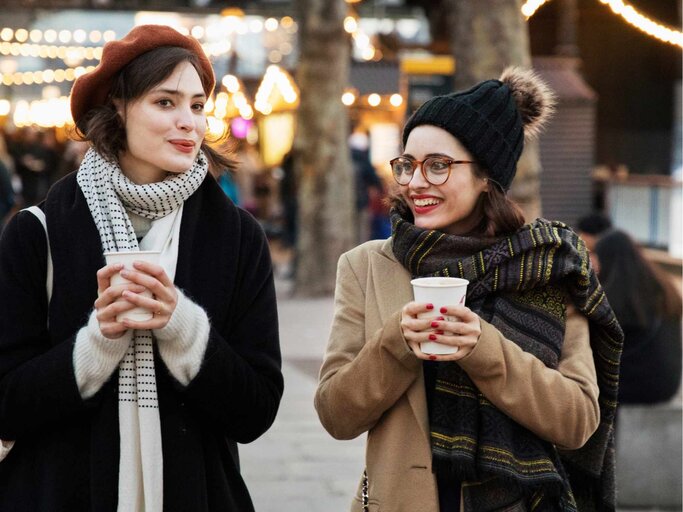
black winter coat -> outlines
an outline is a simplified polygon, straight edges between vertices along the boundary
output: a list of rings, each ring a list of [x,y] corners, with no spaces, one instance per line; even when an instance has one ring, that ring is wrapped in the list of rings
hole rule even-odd
[[[0,511],[81,512],[116,512],[119,452],[117,371],[94,397],[83,401],[77,388],[72,356],[76,333],[86,323],[97,295],[96,272],[105,264],[99,236],[74,173],[55,184],[44,204],[54,265],[54,291],[48,314],[45,285],[47,258],[43,227],[30,212],[21,212],[12,219],[0,239],[0,439],[16,439],[15,447],[0,465]],[[236,443],[249,443],[266,431],[274,420],[283,390],[274,286],[268,246],[259,224],[247,213],[231,204],[209,175],[199,189],[184,204],[175,284],[192,300],[204,308],[211,322],[210,337],[200,371],[186,388],[173,378],[157,352],[155,359],[163,451],[164,511],[253,511],[253,506],[240,473]]]

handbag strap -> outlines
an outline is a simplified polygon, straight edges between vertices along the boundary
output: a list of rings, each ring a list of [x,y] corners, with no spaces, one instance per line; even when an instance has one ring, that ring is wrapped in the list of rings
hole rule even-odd
[[[45,232],[47,247],[47,264],[46,287],[48,303],[50,302],[52,293],[53,279],[53,267],[49,239],[47,229],[46,217],[43,211],[38,206],[31,206],[21,211],[28,211],[37,217],[43,226]],[[6,440],[0,439],[0,462],[6,458],[14,444],[14,440]]]
[[[45,212],[37,206],[32,206],[21,210],[24,211],[28,211],[38,218],[44,229],[46,238],[47,250],[47,263],[46,286],[48,305],[51,299],[53,284],[53,264],[51,256],[51,252],[46,219]]]

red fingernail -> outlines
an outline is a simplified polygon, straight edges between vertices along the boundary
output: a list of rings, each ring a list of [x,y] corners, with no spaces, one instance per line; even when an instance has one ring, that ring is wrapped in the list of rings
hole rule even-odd
[[[434,332],[437,332],[435,333],[439,335],[443,335],[444,333],[444,331],[438,330]]]
[[[426,305],[426,307],[429,311],[430,310],[434,308],[434,305],[430,303]]]
[[[433,341],[437,339],[436,335],[432,334],[430,334],[429,337],[429,339]]]
[[[436,320],[440,320],[442,321],[446,319],[442,316],[440,316],[436,318]]]
[[[429,359],[433,361],[437,359],[438,358],[434,355],[430,355],[429,358]]]
[[[439,327],[439,323],[437,321],[433,321],[432,323],[431,321],[431,327],[435,327],[433,328]]]
[[[444,314],[447,313],[447,308],[445,307],[441,307],[440,310],[440,312]]]

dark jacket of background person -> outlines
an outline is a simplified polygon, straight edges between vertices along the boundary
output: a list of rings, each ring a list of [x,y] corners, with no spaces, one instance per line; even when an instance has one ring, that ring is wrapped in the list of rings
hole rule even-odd
[[[4,163],[0,160],[0,232],[2,231],[3,225],[3,221],[11,210],[15,203],[14,193],[9,172]]]
[[[75,337],[92,310],[97,292],[96,273],[104,264],[99,235],[74,172],[56,184],[42,207],[46,213],[54,268],[54,294],[49,305],[49,332],[46,293],[46,246],[43,228],[34,215],[24,212],[11,219],[0,241],[0,354],[0,438],[17,440],[13,449],[0,465],[0,511],[113,512],[117,510],[119,451],[117,371],[93,398],[82,400],[74,375],[73,356]],[[250,215],[231,204],[210,175],[184,205],[175,284],[206,311],[212,323],[207,348],[198,375],[184,388],[171,375],[154,347],[163,450],[164,511],[253,511],[253,507],[239,469],[237,443],[247,443],[259,437],[274,421],[283,388],[278,340],[276,304],[268,246],[261,228]]]
[[[368,151],[351,147],[351,156],[355,174],[356,192],[356,206],[357,210],[361,210],[369,206],[369,189],[374,188],[380,191],[383,189],[383,185],[374,168],[370,160]]]
[[[619,387],[619,403],[647,404],[667,401],[674,396],[680,386],[682,358],[681,337],[681,298],[667,275],[648,262],[635,242],[624,231],[612,230],[598,240],[595,251],[600,263],[600,280],[625,335],[621,364]]]

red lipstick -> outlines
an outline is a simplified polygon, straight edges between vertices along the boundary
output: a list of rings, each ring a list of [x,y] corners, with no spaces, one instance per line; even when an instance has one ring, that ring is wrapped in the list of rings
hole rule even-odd
[[[185,153],[192,153],[196,144],[190,140],[178,139],[168,141],[179,151]]]

